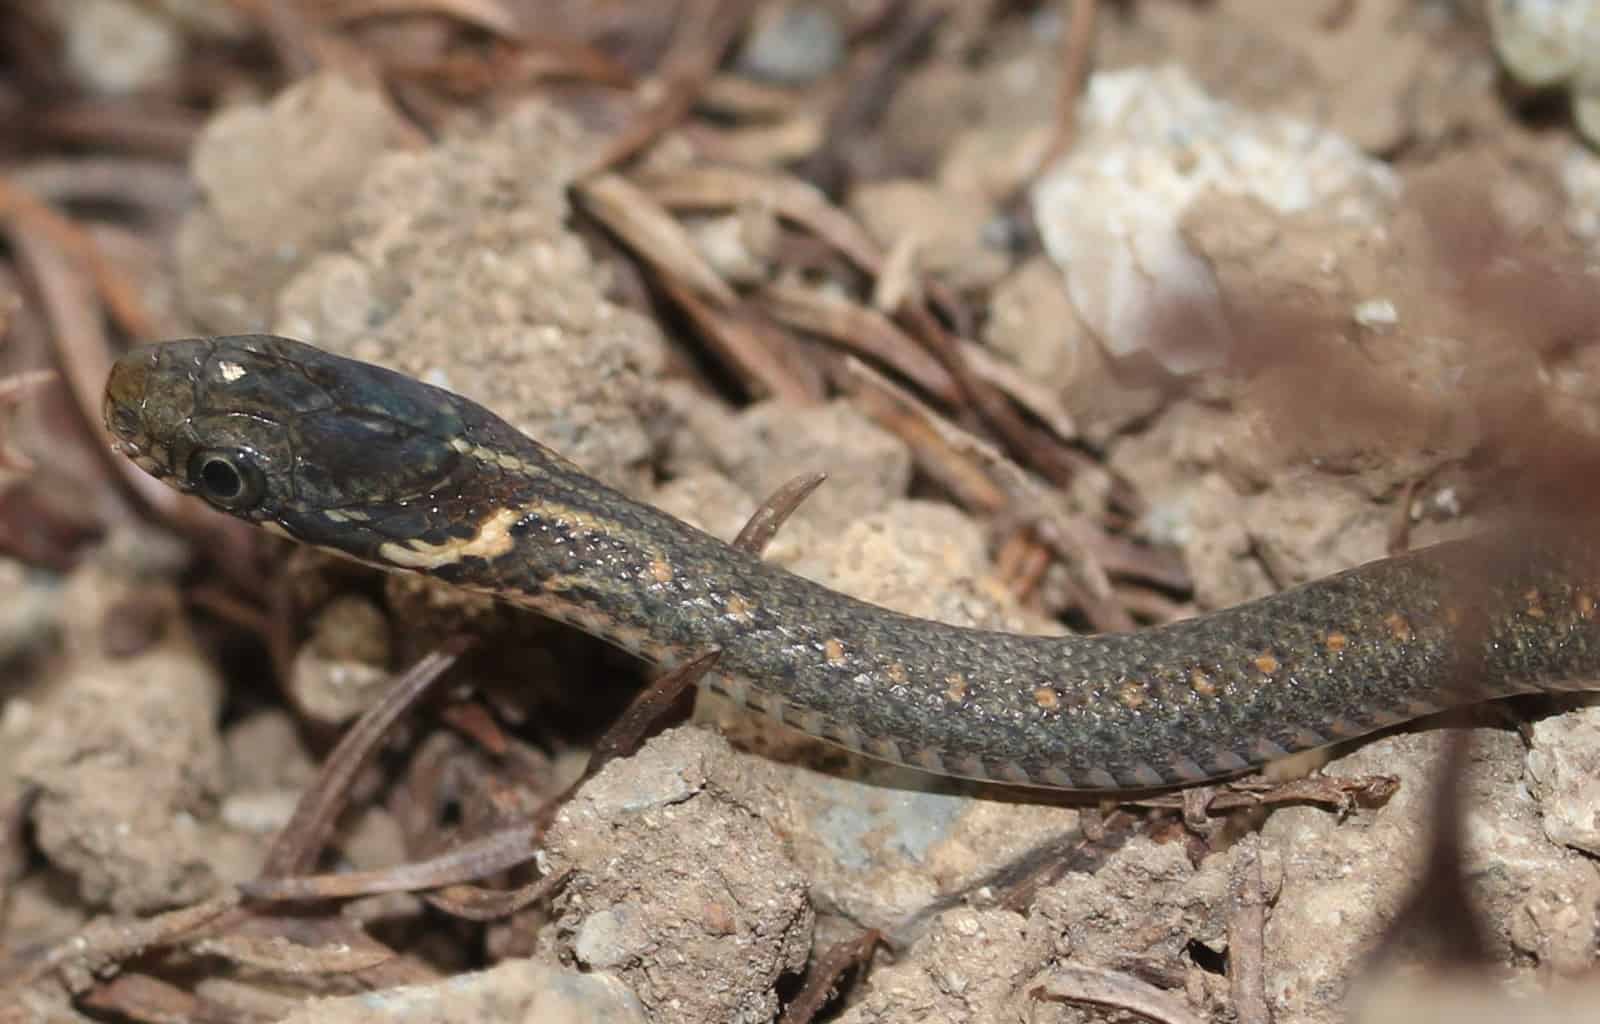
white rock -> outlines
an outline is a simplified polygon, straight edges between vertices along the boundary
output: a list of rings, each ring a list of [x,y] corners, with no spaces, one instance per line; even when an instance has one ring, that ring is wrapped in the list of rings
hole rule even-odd
[[[1075,307],[1113,357],[1148,351],[1173,373],[1189,373],[1220,365],[1227,357],[1231,337],[1215,279],[1204,260],[1185,243],[1178,228],[1188,206],[1209,189],[1253,197],[1284,213],[1333,204],[1335,215],[1362,223],[1378,223],[1399,191],[1398,181],[1383,164],[1369,159],[1344,138],[1294,118],[1246,112],[1206,95],[1180,67],[1102,72],[1091,78],[1078,114],[1078,143],[1061,162],[1041,177],[1033,192],[1034,211],[1046,250],[1064,272]],[[1179,310],[1184,316],[1181,330],[1174,330],[1170,317]]]

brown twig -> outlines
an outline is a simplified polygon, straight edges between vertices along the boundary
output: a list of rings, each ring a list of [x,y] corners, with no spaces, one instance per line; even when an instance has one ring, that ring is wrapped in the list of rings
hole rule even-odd
[[[943,402],[954,403],[959,397],[955,382],[944,368],[879,312],[823,289],[807,287],[793,282],[782,282],[766,286],[758,296],[764,307],[774,318],[793,328],[824,338],[833,344],[892,369],[924,392]]]
[[[1076,136],[1077,102],[1087,75],[1094,40],[1098,0],[1067,0],[1070,6],[1070,17],[1062,40],[1063,50],[1058,72],[1056,121],[1050,142],[1023,183],[1024,186],[1068,151]]]
[[[643,110],[605,146],[578,179],[582,180],[631,160],[687,114],[700,90],[711,76],[722,55],[748,17],[749,0],[696,0],[691,13],[683,19],[673,51],[665,58],[660,76],[664,84],[661,96]]]
[[[818,959],[813,960],[808,969],[801,989],[785,1008],[779,1019],[779,1024],[810,1024],[825,1007],[836,992],[839,982],[845,973],[858,966],[866,966],[884,937],[877,929],[867,929],[858,936],[835,943]]]
[[[1018,458],[1058,486],[1068,485],[1076,472],[1090,461],[1059,442],[1052,435],[1038,430],[1024,421],[1000,391],[973,373],[958,342],[919,301],[906,301],[895,315],[948,370],[966,397]]]
[[[84,1008],[136,1021],[180,1021],[206,1024],[223,1021],[219,1008],[207,1006],[200,998],[175,986],[146,974],[125,973],[99,985],[82,995],[79,1001]]]
[[[92,922],[29,963],[7,970],[0,970],[0,998],[9,990],[20,990],[53,973],[59,974],[70,991],[84,991],[105,968],[138,956],[148,950],[181,941],[227,914],[238,906],[238,896],[232,892],[219,897],[150,918],[135,920],[100,919]]]
[[[434,14],[514,40],[521,37],[522,30],[516,15],[498,0],[338,0],[325,6],[320,15],[330,23],[350,22],[365,19],[421,14]]]
[[[732,306],[737,300],[733,290],[701,256],[686,230],[646,193],[619,175],[607,173],[594,175],[575,184],[572,190],[588,212],[615,234],[636,254],[660,273],[722,307]]]
[[[4,223],[14,246],[35,236],[47,239],[88,271],[97,293],[120,328],[130,337],[143,338],[153,335],[152,321],[139,295],[136,285],[105,259],[89,235],[67,218],[55,212],[10,178],[0,175],[0,223]],[[98,410],[98,386],[104,375],[93,376],[92,400],[85,402],[85,408]],[[73,380],[74,390],[79,390],[80,382]]]
[[[373,870],[314,875],[262,877],[240,884],[240,894],[254,901],[308,901],[345,898],[397,892],[415,892],[479,880],[529,861],[535,853],[541,828],[533,824],[521,824],[500,829],[461,843],[436,857]]]
[[[1134,1013],[1158,1024],[1204,1024],[1201,1018],[1176,996],[1127,974],[1100,967],[1071,964],[1060,964],[1050,969],[1048,978],[1029,991],[1030,998],[1040,1001],[1084,1004],[1108,1007]]]
[[[349,729],[325,761],[313,785],[305,792],[290,821],[272,842],[258,878],[303,875],[314,864],[348,800],[350,782],[375,756],[380,743],[398,719],[413,708],[463,653],[468,643],[458,641],[450,648],[429,653],[398,678],[393,686]]]
[[[775,490],[750,517],[732,542],[732,546],[758,556],[764,552],[770,541],[798,508],[827,478],[825,473],[813,472],[794,477]]]
[[[802,171],[802,176],[828,194],[837,194],[847,182],[851,154],[859,145],[866,132],[882,118],[894,94],[895,83],[908,74],[913,65],[913,56],[927,44],[950,12],[945,5],[932,5],[919,10],[909,4],[901,4],[888,22],[890,35],[887,42],[867,59],[855,73],[841,100],[829,116],[823,134],[826,144],[814,153]]]
[[[1248,779],[1234,781],[1209,790],[1204,809],[1206,814],[1213,815],[1285,805],[1317,805],[1340,815],[1348,814],[1357,807],[1380,807],[1398,791],[1399,781],[1392,775],[1338,776],[1316,775],[1281,783]],[[1171,809],[1183,806],[1186,792],[1144,797],[1129,803],[1153,809]]]
[[[119,204],[143,215],[157,214],[176,215],[193,203],[198,195],[195,181],[178,164],[158,159],[103,155],[92,157],[37,161],[16,169],[11,176],[12,183],[44,202],[91,202]]]
[[[549,899],[571,875],[569,868],[511,890],[498,890],[469,885],[452,885],[422,896],[428,903],[441,911],[466,920],[483,921],[497,920],[514,914],[536,903]]]
[[[1235,848],[1235,860],[1230,874],[1229,891],[1232,908],[1228,918],[1228,946],[1227,971],[1233,1005],[1239,1024],[1273,1024],[1266,991],[1264,937],[1267,911],[1276,896],[1268,888],[1262,872],[1259,836],[1248,837]]]
[[[663,293],[683,312],[752,396],[769,398],[795,404],[815,404],[824,396],[820,373],[813,361],[802,358],[793,341],[780,328],[741,305],[730,308],[716,308],[671,278],[661,278],[658,282]]]

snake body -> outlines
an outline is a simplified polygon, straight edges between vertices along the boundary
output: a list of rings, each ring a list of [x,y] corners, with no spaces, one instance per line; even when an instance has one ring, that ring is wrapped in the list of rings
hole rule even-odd
[[[1462,703],[1530,691],[1583,688],[1600,673],[1600,579],[1566,546],[1458,542],[1376,562],[1202,617],[1124,634],[1042,637],[953,627],[866,604],[783,570],[610,488],[481,407],[453,393],[289,339],[252,335],[167,342],[134,350],[117,362],[107,383],[105,421],[118,447],[152,474],[229,512],[298,540],[391,570],[416,572],[534,609],[670,668],[714,648],[721,654],[702,683],[800,730],[872,756],[942,774],[1069,790],[1117,791],[1191,783],[1238,774],[1262,763]]]

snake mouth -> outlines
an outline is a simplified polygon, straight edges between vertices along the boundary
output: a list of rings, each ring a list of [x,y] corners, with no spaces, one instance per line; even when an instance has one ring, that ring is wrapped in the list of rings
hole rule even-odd
[[[166,476],[166,467],[150,456],[151,441],[141,432],[128,431],[128,426],[136,419],[129,410],[117,406],[115,402],[108,398],[105,410],[105,424],[112,450],[134,461],[140,468],[153,475]]]

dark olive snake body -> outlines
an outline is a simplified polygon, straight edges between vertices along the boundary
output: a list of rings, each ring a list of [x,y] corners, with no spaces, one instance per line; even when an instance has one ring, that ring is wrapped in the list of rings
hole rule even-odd
[[[254,335],[168,342],[135,350],[117,362],[107,386],[105,420],[120,449],[153,475],[276,532],[391,570],[414,571],[537,610],[669,667],[714,648],[722,652],[705,684],[801,730],[877,757],[948,775],[1071,790],[1140,790],[1230,776],[1268,761],[1455,705],[1528,691],[1583,689],[1600,675],[1600,581],[1573,547],[1527,544],[1514,554],[1470,540],[1371,563],[1244,605],[1129,634],[1045,637],[966,629],[910,617],[862,602],[785,571],[613,490],[464,397],[282,337]]]

